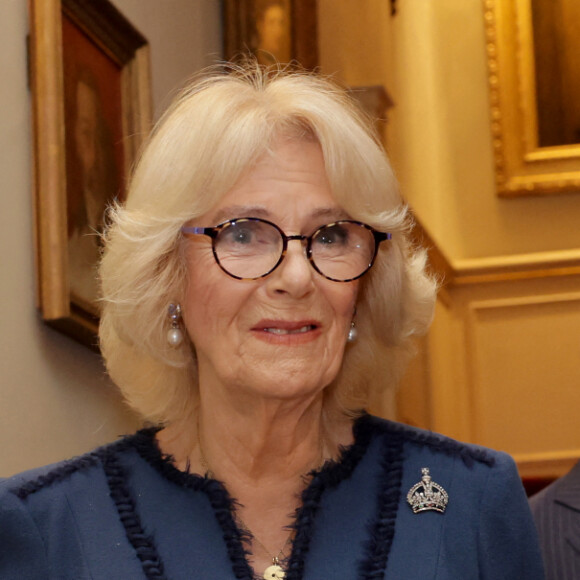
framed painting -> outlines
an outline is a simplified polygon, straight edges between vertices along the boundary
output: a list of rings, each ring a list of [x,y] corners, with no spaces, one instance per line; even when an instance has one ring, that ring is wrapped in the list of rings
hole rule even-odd
[[[128,175],[142,141],[150,130],[151,110],[149,48],[147,41],[108,0],[30,0],[30,80],[32,96],[35,170],[35,192],[39,307],[44,321],[94,349],[98,349],[96,337],[99,319],[99,288],[97,274],[106,209],[112,200],[124,200]]]
[[[575,1],[555,0],[483,0],[491,111],[491,123],[497,192],[502,196],[536,195],[580,192],[580,63],[578,56],[580,49],[580,3]]]
[[[253,54],[261,64],[268,65],[296,61],[306,69],[314,69],[318,64],[317,25],[317,0],[224,0],[224,50],[226,59],[234,59],[248,53]]]

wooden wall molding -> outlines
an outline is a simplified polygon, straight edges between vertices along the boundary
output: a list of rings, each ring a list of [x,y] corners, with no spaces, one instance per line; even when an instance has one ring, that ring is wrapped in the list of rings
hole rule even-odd
[[[550,277],[580,275],[580,248],[576,249],[501,256],[451,260],[416,218],[412,236],[415,243],[427,249],[431,270],[441,281],[442,287],[447,288],[461,286]]]
[[[527,454],[521,453],[512,454],[518,466],[519,472],[522,478],[538,478],[555,479],[569,472],[578,461],[580,457],[580,447],[574,450],[562,452],[557,452],[531,453]]]

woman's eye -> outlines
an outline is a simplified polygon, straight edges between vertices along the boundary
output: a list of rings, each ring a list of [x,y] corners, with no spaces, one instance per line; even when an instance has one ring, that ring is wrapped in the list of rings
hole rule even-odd
[[[347,243],[348,237],[348,231],[344,227],[340,226],[334,226],[323,229],[316,238],[316,243],[323,245],[333,245],[338,244],[343,245]]]
[[[251,242],[253,238],[253,233],[248,229],[238,231],[234,232],[232,236],[235,242],[240,243],[246,244]]]
[[[254,231],[250,228],[244,227],[231,227],[223,232],[222,237],[223,241],[230,244],[249,244],[255,241],[255,235]]]

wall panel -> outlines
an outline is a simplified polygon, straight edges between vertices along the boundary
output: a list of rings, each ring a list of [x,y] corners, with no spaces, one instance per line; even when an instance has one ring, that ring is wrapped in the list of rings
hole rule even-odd
[[[580,353],[580,293],[543,295],[475,302],[470,305],[468,324],[471,337],[470,370],[474,424],[473,431],[474,440],[496,447],[502,446],[516,457],[521,454],[570,451],[580,455],[580,435],[576,421],[580,404],[580,387],[578,380]],[[517,419],[517,429],[512,428]]]

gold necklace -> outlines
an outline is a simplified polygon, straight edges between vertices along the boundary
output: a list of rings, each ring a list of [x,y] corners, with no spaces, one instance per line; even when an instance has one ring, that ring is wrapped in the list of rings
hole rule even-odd
[[[249,532],[253,540],[255,540],[272,560],[272,564],[265,569],[263,576],[263,580],[282,580],[286,577],[284,570],[280,564],[280,558],[284,556],[284,550],[290,541],[292,535],[292,531],[277,556],[273,556],[270,552],[251,530],[237,513],[235,517],[243,530]],[[201,434],[198,423],[198,442],[200,457],[200,462],[203,469],[210,478],[214,478],[214,473],[209,464],[205,456],[201,442]]]
[[[272,560],[272,564],[265,569],[262,578],[265,580],[283,580],[285,577],[285,572],[280,563],[280,558],[284,559],[284,550],[291,540],[293,533],[291,531],[277,556],[273,556],[270,552],[241,518],[237,513],[235,517],[243,530],[249,533],[254,541],[255,540]],[[203,469],[210,478],[214,478],[214,473],[206,459],[201,440],[201,432],[199,426],[199,417],[197,423],[197,436],[200,458],[200,463]],[[324,444],[321,436],[320,455],[319,454],[318,470],[324,463]]]
[[[263,580],[276,580],[285,578],[285,572],[280,563],[281,559],[283,560],[285,556],[284,551],[286,547],[290,542],[294,532],[290,532],[282,548],[279,552],[277,556],[273,556],[270,552],[251,530],[237,513],[236,517],[242,529],[250,534],[253,540],[255,540],[272,560],[272,564],[266,568],[263,574]]]

